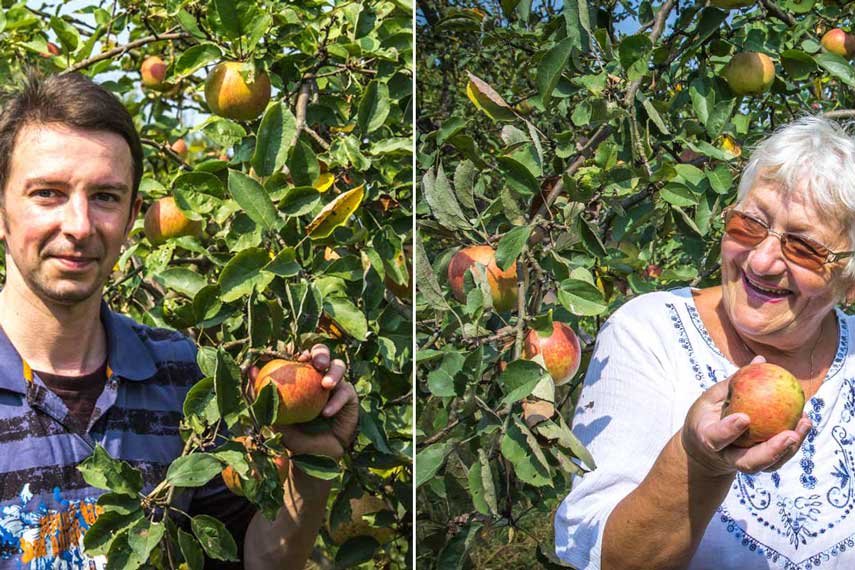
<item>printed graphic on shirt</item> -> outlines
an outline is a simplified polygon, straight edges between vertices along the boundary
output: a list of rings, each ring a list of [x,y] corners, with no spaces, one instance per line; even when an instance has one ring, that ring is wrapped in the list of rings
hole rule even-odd
[[[54,499],[65,508],[60,511],[50,509],[44,504],[30,505],[33,496],[26,484],[19,495],[19,504],[9,505],[0,509],[0,561],[17,560],[17,568],[24,570],[70,570],[74,569],[105,570],[106,564],[104,557],[91,558],[83,554],[83,536],[103,510],[96,503],[96,498],[88,498],[81,501],[71,501],[63,499],[59,488],[54,488]]]

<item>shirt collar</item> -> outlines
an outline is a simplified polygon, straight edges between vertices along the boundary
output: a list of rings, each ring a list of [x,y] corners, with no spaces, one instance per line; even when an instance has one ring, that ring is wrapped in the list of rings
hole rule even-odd
[[[102,300],[100,310],[100,316],[106,335],[108,351],[108,364],[114,376],[133,381],[141,381],[152,377],[158,369],[149,351],[134,329],[135,323],[132,319],[114,312],[108,307],[106,302]],[[26,394],[27,390],[27,382],[24,375],[24,364],[20,355],[2,328],[0,328],[0,389]]]

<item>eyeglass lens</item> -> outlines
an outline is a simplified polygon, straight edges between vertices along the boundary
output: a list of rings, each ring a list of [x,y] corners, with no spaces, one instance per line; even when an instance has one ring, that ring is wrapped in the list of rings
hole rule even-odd
[[[783,254],[793,262],[810,269],[818,269],[823,265],[828,255],[828,249],[818,244],[812,244],[804,238],[785,232],[781,237]],[[769,233],[769,229],[758,221],[736,211],[731,211],[727,214],[725,229],[726,233],[732,238],[747,245],[756,245],[765,240]]]

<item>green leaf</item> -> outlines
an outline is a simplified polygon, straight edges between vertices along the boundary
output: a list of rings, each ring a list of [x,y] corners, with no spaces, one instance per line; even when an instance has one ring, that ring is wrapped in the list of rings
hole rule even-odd
[[[670,204],[677,206],[695,206],[698,202],[698,195],[693,192],[687,187],[680,183],[668,183],[660,190],[659,195],[662,199]]]
[[[607,305],[604,300],[601,292],[593,285],[584,281],[570,278],[561,282],[560,287],[557,293],[558,300],[567,310],[576,315],[581,316],[594,316],[602,314],[607,309]]]
[[[269,272],[282,277],[292,277],[298,275],[301,269],[300,265],[296,260],[296,250],[292,247],[284,247],[267,265],[262,268],[263,271]]]
[[[182,294],[192,299],[201,289],[207,285],[206,278],[198,273],[185,268],[177,267],[170,267],[170,268],[154,276],[155,280],[168,289]]]
[[[131,497],[127,495],[116,493],[106,493],[97,498],[97,504],[106,512],[114,512],[121,515],[129,515],[141,509],[140,497]]]
[[[447,542],[440,552],[437,559],[436,568],[444,570],[461,570],[465,561],[469,558],[467,555],[477,537],[479,532],[484,524],[477,522],[473,522],[465,525]],[[503,0],[503,4],[508,0]]]
[[[344,330],[348,334],[357,340],[362,341],[366,341],[368,334],[368,323],[364,313],[349,299],[338,297],[334,297],[324,299],[324,312],[328,314],[332,320]]]
[[[476,171],[474,163],[467,159],[458,164],[454,174],[454,187],[455,193],[461,205],[472,210],[476,209],[474,189]]]
[[[387,84],[379,81],[375,79],[371,81],[365,89],[358,108],[358,115],[357,122],[362,133],[366,135],[380,128],[384,123],[389,114],[390,110],[389,90]]]
[[[131,496],[135,496],[142,490],[143,484],[142,474],[139,470],[132,467],[127,463],[113,458],[108,453],[101,445],[97,444],[91,455],[77,466],[85,481],[93,487]]]
[[[218,16],[221,27],[219,31],[225,35],[230,39],[237,40],[253,27],[252,24],[258,17],[258,11],[256,3],[250,0],[214,0],[213,5]]]
[[[310,146],[301,140],[298,140],[291,150],[291,154],[288,163],[289,172],[296,186],[312,186],[320,174],[320,169],[318,161],[314,152]]]
[[[690,83],[689,88],[689,93],[695,114],[701,123],[706,124],[709,118],[711,108],[714,106],[715,99],[715,95],[708,82],[703,78],[697,78]]]
[[[490,462],[485,450],[480,448],[478,451],[478,458],[471,466],[468,473],[468,480],[470,493],[473,499],[473,503],[476,509],[482,514],[487,516],[496,515],[498,512],[497,494]]]
[[[279,217],[269,195],[257,181],[238,171],[229,169],[228,186],[229,192],[245,213],[257,224],[267,230],[275,229],[279,224]]]
[[[552,94],[564,69],[568,62],[574,46],[577,42],[572,38],[568,38],[554,45],[546,54],[541,61],[537,70],[536,83],[544,108],[548,109],[552,98]]]
[[[451,450],[450,446],[446,443],[438,443],[430,446],[417,453],[415,464],[416,468],[416,486],[417,488],[433,478],[439,471],[445,461],[446,457]]]
[[[628,36],[621,41],[618,51],[621,65],[627,72],[627,79],[634,80],[643,77],[648,71],[648,58],[653,46],[647,34],[642,33],[634,35]]]
[[[539,192],[540,186],[537,180],[528,168],[521,163],[514,159],[506,156],[499,156],[497,161],[504,175],[507,186],[521,196],[531,196]]]
[[[381,544],[372,536],[356,536],[345,541],[338,549],[335,556],[335,568],[354,568],[373,559],[375,553]]]
[[[422,294],[427,302],[433,307],[437,309],[451,310],[443,294],[437,279],[436,275],[426,254],[421,238],[421,234],[418,231],[416,235],[415,260],[416,284],[418,289]]]
[[[506,405],[512,404],[531,395],[535,388],[543,378],[551,379],[548,372],[544,370],[542,366],[534,362],[526,360],[518,360],[509,363],[501,375],[500,380],[502,389],[505,393],[505,397],[502,399],[501,404]]]
[[[319,455],[300,454],[291,457],[291,461],[295,466],[305,473],[315,478],[323,480],[333,480],[338,478],[341,472],[338,461],[330,457]]]
[[[164,535],[166,529],[165,524],[159,522],[155,523],[145,518],[141,518],[134,526],[129,529],[128,536],[128,545],[139,560],[148,560],[151,553],[159,544]]]
[[[582,52],[586,52],[590,51],[590,45],[591,29],[588,5],[586,0],[566,0],[563,4],[563,12],[567,38],[572,39],[572,45]]]
[[[642,104],[648,115],[648,116],[653,122],[662,134],[670,135],[669,129],[656,109],[650,100],[639,93],[637,97],[641,100]]]
[[[436,134],[436,143],[439,148],[449,139],[465,129],[469,122],[459,117],[452,117],[442,123]]]
[[[200,69],[209,64],[219,61],[222,57],[222,53],[220,49],[217,45],[209,43],[202,43],[193,46],[184,51],[175,62],[172,74],[173,79],[180,79],[191,75]]]
[[[608,254],[602,241],[598,233],[596,226],[590,222],[579,216],[577,224],[579,234],[586,249],[593,255],[597,257],[606,257]]]
[[[219,412],[216,403],[216,395],[214,389],[214,381],[213,377],[206,377],[196,383],[188,392],[183,405],[183,412],[185,416],[196,415],[210,423],[214,423],[219,417]]]
[[[518,417],[514,417],[514,421],[510,423],[507,431],[501,442],[501,453],[514,467],[514,473],[522,481],[536,487],[552,486],[552,479],[549,472],[548,463],[536,439],[525,424]]]
[[[222,293],[221,297],[224,302],[230,302],[249,295],[253,289],[259,292],[263,292],[275,276],[263,270],[271,260],[267,252],[260,248],[248,248],[234,256],[223,268],[220,275],[218,284]]]
[[[219,560],[238,562],[237,555],[237,546],[231,534],[219,520],[207,515],[199,515],[191,519],[191,529],[207,555],[211,558]]]
[[[84,551],[90,556],[105,555],[109,552],[115,538],[143,518],[145,514],[137,501],[137,509],[124,514],[116,511],[106,511],[100,514],[97,519],[86,532],[83,538]]]
[[[531,230],[531,226],[521,226],[512,229],[501,238],[498,244],[496,254],[496,263],[501,270],[505,271],[514,264],[526,245],[530,236]]]
[[[839,55],[826,52],[814,56],[814,61],[834,77],[851,87],[855,87],[855,71],[850,63],[846,59]]]
[[[438,163],[435,175],[433,169],[426,171],[422,178],[422,186],[425,198],[436,220],[445,227],[449,229],[468,229],[472,227],[461,208],[452,190],[441,163]]]
[[[295,141],[297,130],[296,118],[288,108],[277,101],[269,105],[265,112],[258,130],[256,144],[252,160],[253,167],[260,176],[269,176],[278,171],[286,164],[290,150]]]
[[[245,409],[245,403],[241,395],[241,388],[242,382],[240,370],[237,364],[229,354],[223,349],[219,348],[217,354],[217,364],[214,382],[218,410],[228,426],[231,427],[237,422],[239,414]]]
[[[223,468],[219,460],[207,453],[194,453],[175,459],[169,466],[166,477],[167,482],[178,487],[198,487],[205,484],[218,475]]]
[[[807,80],[816,69],[816,63],[813,57],[803,51],[794,49],[782,51],[780,55],[782,66],[787,74],[795,81]]]
[[[730,192],[733,182],[733,178],[729,169],[723,165],[718,165],[715,169],[706,173],[710,186],[716,193],[724,195]]]
[[[201,547],[193,535],[179,528],[178,531],[178,543],[183,557],[188,566],[188,570],[204,570],[205,560],[204,553]]]
[[[78,30],[71,24],[60,17],[56,16],[52,16],[49,23],[51,28],[57,36],[65,52],[69,53],[74,52],[78,48],[80,36]]]

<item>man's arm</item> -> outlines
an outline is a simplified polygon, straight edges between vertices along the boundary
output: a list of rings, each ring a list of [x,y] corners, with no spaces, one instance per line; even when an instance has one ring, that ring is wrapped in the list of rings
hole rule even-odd
[[[317,479],[303,472],[291,462],[289,466],[289,476],[283,488],[284,505],[273,522],[267,521],[261,513],[256,513],[248,528],[244,544],[244,569],[249,570],[269,570],[273,568],[303,569],[325,517],[327,499],[332,485],[330,481]],[[328,402],[321,414],[332,421],[329,431],[315,433],[304,429],[298,424],[281,428],[284,445],[294,454],[315,454],[340,459],[348,448],[356,432],[359,413],[358,397],[352,384],[344,380],[345,366],[341,359],[331,361],[329,351],[324,345],[317,345],[303,354],[299,360],[310,361],[319,371],[327,371],[322,384],[332,391]]]
[[[245,559],[244,564],[245,570],[269,570],[273,568],[285,568],[302,569],[311,553],[316,537],[325,517],[327,499],[332,485],[331,481],[316,479],[304,473],[292,463],[290,467],[289,477],[284,486],[284,505],[274,522],[268,521],[260,512],[256,513],[249,526],[244,545]]]

